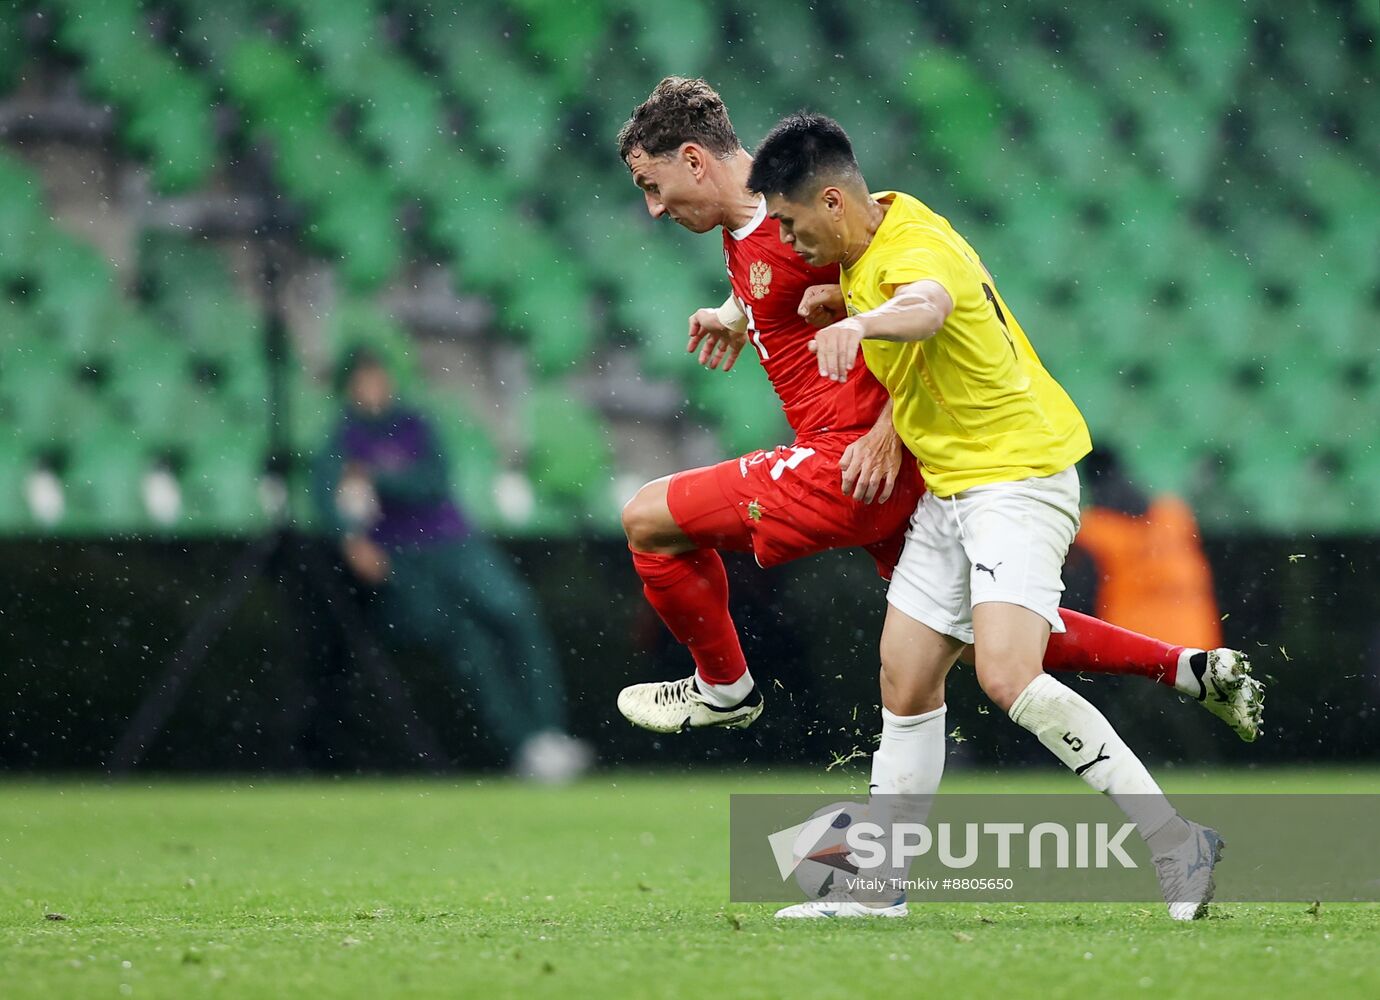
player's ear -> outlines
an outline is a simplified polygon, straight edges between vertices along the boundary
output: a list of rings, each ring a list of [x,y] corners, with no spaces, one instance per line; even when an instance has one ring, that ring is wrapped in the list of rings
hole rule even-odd
[[[697,180],[703,176],[707,163],[707,159],[703,150],[695,144],[687,143],[681,147],[680,154],[683,162]]]
[[[844,195],[838,187],[827,186],[821,192],[820,196],[822,205],[831,218],[837,220],[842,218],[844,207]]]

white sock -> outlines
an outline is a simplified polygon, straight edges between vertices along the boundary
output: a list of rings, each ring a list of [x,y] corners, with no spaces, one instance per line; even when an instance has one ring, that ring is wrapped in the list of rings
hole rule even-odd
[[[1037,736],[1063,763],[1094,788],[1109,795],[1147,841],[1178,819],[1178,815],[1150,774],[1101,713],[1083,697],[1048,674],[1041,673],[1020,693],[1008,712],[1011,719]],[[1158,837],[1155,844],[1162,845],[1166,838]]]
[[[1204,650],[1189,647],[1182,650],[1179,655],[1174,678],[1174,690],[1199,700],[1205,693],[1204,681],[1194,671],[1192,667],[1192,659],[1195,655],[1204,654]]]
[[[883,729],[880,742],[872,758],[870,791],[873,796],[885,796],[880,800],[874,800],[873,820],[888,831],[894,822],[924,823],[941,782],[945,760],[945,705],[933,711],[911,716],[900,716],[882,708]],[[905,879],[909,867],[907,863],[889,870],[888,878]]]
[[[946,705],[932,711],[912,716],[900,716],[882,708],[883,725],[880,743],[872,758],[870,791],[874,794],[932,796],[938,789],[944,769]]]
[[[728,684],[717,684],[706,682],[697,670],[695,676],[696,687],[708,702],[719,708],[731,708],[743,701],[753,689],[754,682],[749,670],[745,668],[741,678]]]

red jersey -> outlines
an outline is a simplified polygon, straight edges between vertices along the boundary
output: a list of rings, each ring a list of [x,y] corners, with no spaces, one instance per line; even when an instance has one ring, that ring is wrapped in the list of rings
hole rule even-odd
[[[859,358],[847,382],[840,383],[821,377],[815,357],[807,347],[816,330],[796,313],[805,289],[816,284],[838,284],[838,266],[812,267],[779,239],[779,222],[768,217],[764,199],[753,217],[742,229],[723,232],[725,256],[732,290],[748,319],[748,335],[798,439],[826,431],[866,430],[874,424],[887,400],[886,391]]]

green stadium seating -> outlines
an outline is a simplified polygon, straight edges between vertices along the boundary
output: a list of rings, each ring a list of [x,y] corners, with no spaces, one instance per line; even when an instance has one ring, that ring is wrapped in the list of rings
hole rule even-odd
[[[596,0],[579,4],[553,4],[543,0],[515,0],[514,7],[530,20],[530,28],[526,40],[526,49],[546,62],[563,95],[576,96],[586,77],[586,67],[600,58],[599,46],[608,18],[613,12],[606,9],[608,5]]]
[[[73,355],[102,354],[109,349],[108,323],[115,294],[113,278],[108,261],[93,247],[50,230],[35,249],[31,271],[37,286],[33,312],[43,334],[62,344]]]
[[[740,454],[790,443],[791,432],[774,397],[746,392],[745,382],[763,377],[754,360],[746,355],[752,350],[750,346],[732,372],[704,371],[692,382],[691,398],[696,407],[720,427],[722,439],[728,454]]]
[[[166,191],[186,190],[205,181],[216,160],[210,89],[152,40],[142,7],[131,0],[110,0],[94,6],[73,0],[58,0],[63,13],[59,37],[64,45],[85,59],[85,79],[98,94],[111,100],[124,112],[123,133],[134,148],[147,155],[157,186]]]
[[[964,121],[965,128],[945,134],[941,146],[952,168],[966,170],[969,164],[985,164],[1001,144],[1000,135],[1003,115],[997,93],[979,74],[971,62],[957,53],[937,49],[916,55],[904,84],[905,91],[929,122]]]
[[[133,533],[148,526],[141,493],[143,476],[149,467],[148,456],[141,444],[120,428],[94,429],[73,444],[63,476],[68,508],[61,529],[67,532]]]
[[[410,394],[418,390],[422,383],[422,375],[413,345],[406,330],[380,309],[365,301],[347,300],[334,310],[326,329],[333,365],[343,364],[352,352],[365,348],[383,358],[390,372],[404,394]]]
[[[601,422],[596,414],[557,383],[540,383],[534,387],[526,401],[528,428],[529,469],[538,500],[538,529],[559,530],[573,518],[594,527],[607,528],[616,521],[617,513],[612,495],[612,451]]]
[[[713,50],[712,36],[713,25],[711,12],[703,5],[680,4],[659,0],[659,2],[634,4],[631,8],[637,21],[636,46],[642,57],[655,66],[672,67],[681,75],[694,76],[708,69],[708,63]],[[799,12],[783,5],[775,5],[785,18],[770,18],[774,30],[789,31],[799,18]],[[768,20],[771,4],[762,8],[764,21]]]
[[[367,58],[377,46],[379,32],[378,13],[374,4],[365,0],[352,3],[339,3],[332,0],[290,0],[285,6],[293,10],[300,19],[303,43],[320,58],[327,75],[336,89],[368,88],[372,86],[373,75],[379,68],[377,61]]]
[[[288,412],[288,438],[290,446],[298,457],[304,458],[313,454],[321,448],[340,418],[341,404],[336,396],[304,371],[299,371],[289,385],[286,399]]]
[[[29,453],[14,433],[0,435],[0,484],[0,534],[21,534],[31,526],[31,517],[24,493],[25,480],[31,468]]]
[[[496,508],[493,483],[499,467],[497,450],[488,432],[463,401],[448,393],[432,391],[416,397],[430,415],[451,468],[456,499],[467,516],[486,524],[501,523],[500,513]]]
[[[179,0],[25,3],[0,8],[0,90],[43,83],[24,63],[50,56],[22,33],[50,32],[59,73],[74,72],[84,94],[114,108],[119,156],[133,157],[161,193],[229,189],[248,145],[265,150],[279,195],[301,221],[300,248],[326,258],[345,287],[325,316],[325,367],[363,340],[394,362],[405,390],[429,398],[406,333],[367,299],[415,266],[445,265],[461,293],[487,295],[498,309],[497,336],[522,345],[540,382],[528,429],[556,419],[569,440],[535,444],[526,469],[552,513],[524,530],[617,529],[607,484],[613,467],[599,414],[567,394],[559,377],[614,350],[634,349],[643,372],[669,380],[730,453],[773,444],[786,433],[772,396],[750,359],[729,376],[699,371],[683,351],[684,316],[726,294],[717,240],[650,223],[612,147],[617,126],[663,73],[704,73],[723,90],[749,146],[782,113],[808,103],[843,120],[874,183],[926,196],[975,243],[1032,339],[1088,417],[1096,439],[1118,445],[1147,485],[1183,489],[1204,508],[1208,529],[1359,531],[1380,526],[1379,468],[1366,429],[1380,424],[1374,332],[1380,312],[1380,230],[1367,210],[1380,160],[1380,120],[1357,101],[1374,73],[1374,54],[1347,37],[1351,24],[1380,24],[1375,11],[1276,7],[1261,15],[1233,3],[1078,9],[1043,0],[1017,13],[979,10],[953,0],[844,17],[775,0],[751,8],[603,0],[584,5],[518,0],[492,5],[320,0]],[[184,237],[145,237],[133,276],[48,217],[41,180],[23,155],[0,151],[0,415],[14,431],[0,470],[50,455],[125,499],[102,502],[83,485],[67,528],[140,525],[129,487],[94,443],[125,434],[110,453],[139,467],[175,454],[196,498],[182,530],[243,530],[263,523],[255,485],[266,453],[269,384],[261,309],[230,277],[221,248]],[[463,469],[457,490],[489,519],[499,453],[479,421],[436,400]],[[316,447],[339,411],[321,371],[289,378],[289,443],[300,452]],[[0,498],[0,530],[24,520],[12,494]],[[1280,40],[1277,53],[1252,44],[1260,21]],[[232,448],[227,428],[250,428]]]
[[[1231,4],[1181,5],[1166,4],[1156,10],[1174,26],[1176,46],[1186,64],[1192,68],[1194,87],[1218,104],[1226,97],[1249,50],[1239,43],[1246,33],[1245,8]]]
[[[203,439],[191,454],[180,477],[188,526],[194,530],[237,533],[266,529],[270,524],[263,511],[260,489],[264,468],[264,455],[261,443],[238,433],[233,425],[222,429],[219,434]]]
[[[128,417],[130,430],[139,441],[153,448],[167,448],[195,437],[199,430],[192,419],[192,401],[195,395],[188,355],[184,346],[176,341],[136,327],[126,331],[120,352],[112,362],[109,380],[109,392]]]
[[[30,334],[22,346],[9,348],[0,369],[0,396],[8,424],[16,434],[35,445],[50,447],[65,441],[72,398],[76,388],[71,365],[61,346],[50,339]]]
[[[257,133],[274,145],[280,177],[291,192],[311,206],[317,214],[312,232],[316,244],[339,255],[340,270],[358,288],[374,287],[391,276],[399,264],[400,248],[393,191],[383,176],[369,168],[347,143],[333,134],[328,119],[332,104],[326,91],[287,48],[262,38],[245,38],[230,53],[226,67],[226,85],[252,114]]]
[[[48,221],[42,207],[41,191],[37,178],[17,158],[7,155],[0,155],[0,279],[8,282],[28,274],[32,267],[40,232],[46,228]]]

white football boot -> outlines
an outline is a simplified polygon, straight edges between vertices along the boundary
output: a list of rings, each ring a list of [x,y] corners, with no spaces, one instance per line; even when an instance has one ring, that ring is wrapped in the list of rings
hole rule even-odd
[[[777,911],[775,917],[779,919],[862,918],[868,917],[889,918],[908,916],[908,907],[904,897],[885,904],[880,902],[869,904],[862,903],[845,890],[837,889],[818,899],[788,906]]]
[[[1227,648],[1221,648],[1208,651],[1186,650],[1181,656],[1180,667],[1176,674],[1176,689],[1195,698],[1210,712],[1228,724],[1244,742],[1252,742],[1258,737],[1263,718],[1264,685],[1252,676],[1250,661],[1245,653]]]
[[[677,733],[696,728],[718,727],[723,728],[744,728],[756,720],[763,710],[763,699],[756,686],[739,704],[729,707],[719,707],[707,700],[697,687],[695,675],[680,680],[638,684],[624,688],[620,693],[617,702],[618,709],[631,723],[642,728],[661,733]]]
[[[1189,821],[1190,835],[1181,845],[1167,853],[1152,858],[1171,919],[1178,921],[1190,921],[1205,916],[1215,890],[1214,869],[1221,857],[1224,843],[1218,831]]]

